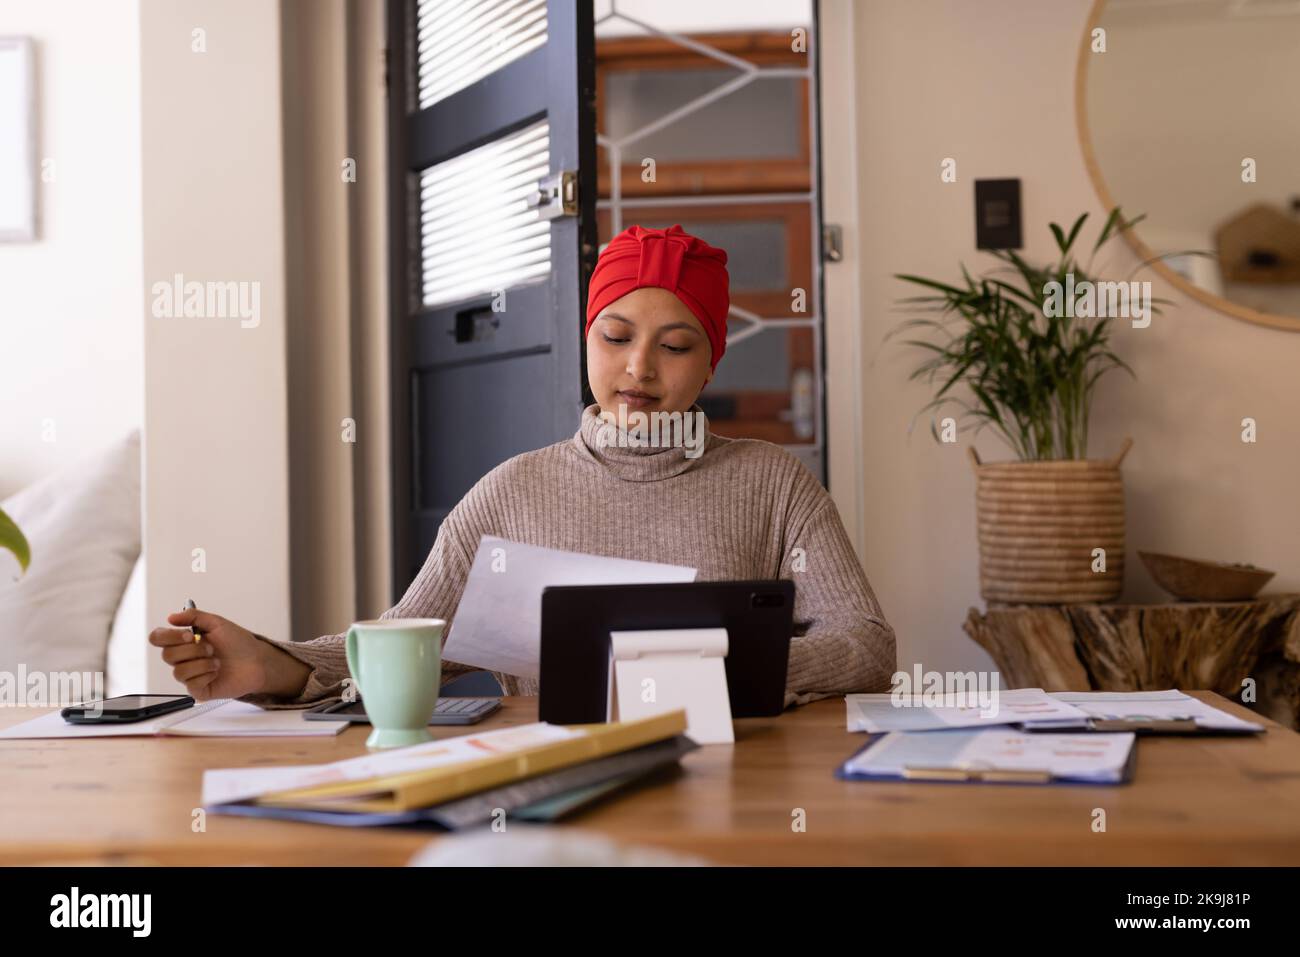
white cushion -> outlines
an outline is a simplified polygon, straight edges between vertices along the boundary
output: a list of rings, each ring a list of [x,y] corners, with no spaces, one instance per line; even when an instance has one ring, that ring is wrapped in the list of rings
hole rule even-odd
[[[7,550],[0,550],[0,670],[16,675],[21,665],[31,672],[104,672],[109,631],[128,579],[141,551],[141,480],[139,431],[134,431],[101,452],[51,474],[0,503],[25,534],[31,547],[31,564],[21,578],[18,563]]]
[[[152,646],[148,644],[148,630],[146,623],[144,576],[145,562],[142,556],[135,564],[112,624],[107,649],[107,697],[144,693],[149,687],[147,676],[148,656]]]

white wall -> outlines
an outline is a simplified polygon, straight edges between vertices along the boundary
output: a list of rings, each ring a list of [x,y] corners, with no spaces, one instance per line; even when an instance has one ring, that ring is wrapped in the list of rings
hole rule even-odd
[[[857,66],[854,45],[854,16],[852,0],[824,0],[820,9],[822,37],[813,48],[820,82],[822,122],[820,145],[822,215],[825,223],[840,227],[842,260],[837,263],[827,262],[823,268],[827,415],[828,488],[860,560],[866,559],[864,451],[862,443],[861,373],[864,331],[861,321],[861,284],[857,264],[863,226],[859,221],[859,163],[856,124],[839,119],[855,110]]]
[[[146,302],[145,366],[148,402],[145,423],[145,549],[148,556],[147,607],[150,623],[160,623],[191,596],[197,604],[275,639],[290,637],[283,160],[280,85],[280,4],[256,0],[143,0],[141,7],[144,275],[147,289],[180,273],[187,280],[260,284],[260,318],[255,327],[238,318],[160,318],[152,315],[152,293]],[[169,668],[151,655],[150,691],[172,687]],[[191,570],[195,548],[205,550],[206,572]],[[202,29],[207,52],[193,52],[195,29]]]
[[[969,607],[979,605],[973,480],[963,443],[939,446],[922,424],[910,438],[905,431],[911,417],[931,396],[924,386],[906,381],[917,354],[880,340],[900,319],[893,302],[908,291],[890,275],[902,271],[956,278],[959,260],[978,270],[991,263],[974,251],[973,181],[981,177],[1021,177],[1027,254],[1044,259],[1052,252],[1047,221],[1070,222],[1083,210],[1104,217],[1082,161],[1074,126],[1073,87],[1077,50],[1089,8],[1088,0],[983,0],[875,0],[855,5],[856,103],[853,117],[858,139],[863,362],[864,546],[866,570],[899,637],[899,665],[941,669],[988,666],[988,658],[959,628]],[[1103,380],[1092,413],[1091,456],[1113,456],[1125,435],[1136,441],[1124,465],[1128,513],[1127,600],[1165,600],[1136,559],[1135,548],[1254,563],[1280,571],[1269,591],[1300,589],[1295,547],[1300,537],[1294,478],[1300,467],[1300,378],[1300,336],[1235,320],[1200,305],[1153,276],[1155,294],[1179,303],[1144,331],[1119,326],[1114,347],[1136,370],[1136,381],[1120,373]],[[985,461],[1010,458],[1007,449],[986,432],[975,444]],[[1239,424],[1245,415],[1259,419],[1259,443],[1243,445]],[[946,156],[958,160],[958,183],[942,184],[939,165]],[[1135,261],[1125,248],[1115,261],[1125,273]]]
[[[37,160],[53,160],[53,179],[38,185],[38,236],[34,242],[0,243],[0,495],[0,499],[63,465],[70,464],[141,426],[143,419],[143,362],[140,145],[139,7],[136,0],[58,0],[54,2],[0,0],[0,35],[33,37],[37,71]]]

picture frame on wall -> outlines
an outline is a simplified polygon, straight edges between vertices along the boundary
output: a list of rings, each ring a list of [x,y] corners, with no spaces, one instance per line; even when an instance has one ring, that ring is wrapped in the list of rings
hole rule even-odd
[[[30,241],[36,239],[36,137],[35,76],[33,43],[29,37],[0,37],[0,241]]]

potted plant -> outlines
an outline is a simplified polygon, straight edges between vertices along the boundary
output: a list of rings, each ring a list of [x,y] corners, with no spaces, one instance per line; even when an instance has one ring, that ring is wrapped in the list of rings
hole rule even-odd
[[[1103,601],[1117,598],[1123,582],[1125,519],[1120,465],[1132,442],[1128,438],[1113,459],[1087,459],[1090,402],[1098,380],[1113,368],[1133,372],[1110,348],[1112,301],[1097,300],[1097,288],[1113,293],[1120,284],[1092,279],[1092,260],[1109,241],[1142,220],[1141,216],[1125,221],[1118,208],[1111,211],[1084,266],[1072,252],[1088,214],[1081,215],[1068,231],[1050,223],[1060,256],[1048,266],[1034,266],[1013,250],[991,251],[1004,264],[976,278],[963,265],[960,285],[899,273],[896,278],[928,289],[927,294],[900,300],[928,315],[907,320],[889,334],[924,329],[932,338],[907,340],[930,354],[909,376],[938,386],[934,399],[917,414],[950,406],[961,410],[944,431],[976,424],[975,434],[989,426],[1015,451],[1018,461],[984,464],[972,447],[968,451],[977,476],[977,507],[981,592],[986,601],[1013,603],[1058,603]],[[1163,301],[1145,297],[1135,308],[1149,318]],[[1092,289],[1092,308],[1081,293]],[[940,430],[932,418],[931,433],[940,438]]]

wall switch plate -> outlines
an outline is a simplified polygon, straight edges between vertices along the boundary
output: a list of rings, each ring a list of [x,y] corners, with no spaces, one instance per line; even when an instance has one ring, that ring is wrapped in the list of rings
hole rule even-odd
[[[1021,183],[1019,179],[975,180],[976,218],[976,248],[981,249],[1019,249],[1022,245]]]

